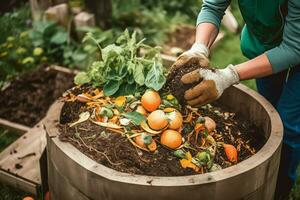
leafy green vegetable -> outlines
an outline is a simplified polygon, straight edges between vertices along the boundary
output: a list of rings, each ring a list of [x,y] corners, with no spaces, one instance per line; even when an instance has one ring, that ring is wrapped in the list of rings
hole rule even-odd
[[[181,149],[179,149],[173,152],[174,156],[175,156],[181,159],[186,158],[186,153]]]
[[[84,84],[90,82],[90,78],[88,76],[86,72],[79,72],[75,78],[74,79],[75,84],[79,85]]]
[[[112,80],[109,81],[105,84],[103,88],[104,94],[106,96],[110,96],[116,93],[119,89],[120,85],[120,81]]]
[[[151,88],[157,91],[160,90],[165,83],[166,81],[165,76],[163,75],[161,63],[160,65],[159,63],[160,67],[158,67],[158,64],[154,62],[152,66],[152,67],[148,73],[145,81],[145,85],[149,88]]]
[[[140,125],[142,121],[145,121],[146,120],[145,116],[135,111],[127,113],[123,113],[122,116],[123,116],[131,120],[132,120],[132,122],[136,125]]]
[[[81,83],[91,82],[93,86],[102,87],[106,96],[118,95],[119,96],[134,94],[149,88],[153,89],[157,91],[161,89],[165,83],[166,79],[165,80],[164,72],[158,48],[153,48],[144,44],[144,40],[137,41],[135,32],[130,36],[128,29],[116,39],[115,44],[111,44],[102,49],[98,42],[99,40],[90,33],[88,33],[84,39],[86,41],[89,39],[95,43],[99,49],[101,55],[99,60],[94,62],[93,63],[85,74],[78,74],[75,78],[75,83]],[[144,54],[139,54],[140,49],[143,49]]]

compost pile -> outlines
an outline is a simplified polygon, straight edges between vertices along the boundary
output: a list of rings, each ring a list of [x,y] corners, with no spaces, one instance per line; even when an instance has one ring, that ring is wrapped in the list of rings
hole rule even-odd
[[[17,78],[10,83],[4,90],[0,91],[0,117],[11,121],[23,124],[29,126],[33,126],[41,120],[45,116],[48,109],[50,105],[68,89],[74,85],[73,81],[74,75],[65,73],[49,68],[42,67],[37,70],[29,72]]]
[[[126,31],[115,43],[100,50],[102,58],[91,66],[87,72],[82,72],[75,77],[75,81],[80,84],[64,93],[63,97],[64,105],[61,112],[59,128],[61,140],[71,143],[88,156],[98,162],[113,169],[126,173],[160,176],[176,176],[196,174],[219,170],[233,165],[255,154],[263,145],[264,139],[259,136],[259,130],[252,123],[229,111],[220,105],[207,105],[200,108],[193,108],[189,106],[181,106],[176,98],[166,89],[162,89],[166,81],[162,66],[157,51],[135,40],[135,35],[130,36]],[[148,48],[148,53],[141,55],[138,50],[141,47]]]

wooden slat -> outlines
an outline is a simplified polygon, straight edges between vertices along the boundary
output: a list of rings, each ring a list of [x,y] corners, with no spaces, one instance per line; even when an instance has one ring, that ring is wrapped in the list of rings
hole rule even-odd
[[[0,169],[5,172],[5,171],[11,175],[3,174],[0,177],[0,182],[5,182],[13,186],[26,191],[31,192],[32,184],[39,185],[41,184],[40,167],[39,160],[44,149],[46,145],[45,131],[40,122],[38,125],[31,129],[25,134],[0,153]],[[20,177],[26,181],[19,181]],[[17,166],[21,166],[19,170]]]
[[[16,123],[6,120],[2,118],[0,118],[0,127],[2,127],[11,131],[20,135],[22,135],[27,132],[27,131],[31,128],[24,125]]]
[[[71,69],[60,66],[54,65],[52,65],[48,67],[47,70],[55,70],[59,72],[70,74],[76,74],[80,72],[77,70],[71,70]]]
[[[10,173],[4,170],[0,169],[0,180],[1,182],[11,186],[15,188],[20,189],[20,190],[28,192],[32,194],[37,195],[37,191],[38,185],[27,180]]]

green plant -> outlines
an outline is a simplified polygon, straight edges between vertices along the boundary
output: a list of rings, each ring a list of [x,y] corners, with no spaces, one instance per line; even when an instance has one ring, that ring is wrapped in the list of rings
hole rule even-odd
[[[115,42],[115,43],[102,48],[98,43],[96,38],[89,34],[83,40],[91,40],[95,42],[100,52],[100,60],[93,63],[87,72],[80,72],[75,78],[75,84],[82,84],[90,82],[95,86],[103,87],[104,93],[107,96],[115,95],[119,96],[131,94],[145,90],[145,88],[151,88],[155,90],[160,90],[165,82],[165,78],[158,49],[145,45],[142,40],[138,42],[136,38],[136,31],[130,37],[130,35],[127,29]],[[137,54],[142,47],[144,51],[144,55]]]
[[[123,0],[114,0],[113,3],[113,9],[112,24],[113,28],[118,27],[122,29],[126,28],[132,31],[136,31],[140,40],[142,38],[147,38],[146,43],[150,45],[162,45],[167,39],[167,33],[173,30],[175,26],[181,23],[184,23],[188,21],[188,17],[184,15],[177,11],[173,12],[168,12],[161,6],[154,7],[154,6],[150,8],[145,5],[139,0],[121,1]]]
[[[20,33],[15,36],[8,36],[5,41],[5,42],[0,45],[0,86],[6,81],[18,74],[27,71],[44,64],[55,64],[62,65],[73,68],[85,67],[90,54],[92,54],[84,46],[80,46],[70,38],[68,33],[61,27],[54,22],[44,21],[38,21],[33,23],[32,28]]]
[[[5,42],[6,38],[10,36],[14,36],[14,37],[20,33],[28,29],[28,23],[30,18],[31,18],[30,14],[30,10],[28,4],[25,4],[18,9],[11,12],[6,13],[0,16],[0,36],[1,34],[0,40],[0,44],[4,42]]]

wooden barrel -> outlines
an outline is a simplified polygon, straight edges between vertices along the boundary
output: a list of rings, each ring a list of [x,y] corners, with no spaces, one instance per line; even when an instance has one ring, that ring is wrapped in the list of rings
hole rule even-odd
[[[281,143],[283,135],[283,127],[279,116],[275,109],[260,95],[242,85],[238,85],[230,88],[226,91],[219,101],[230,108],[234,112],[240,113],[249,119],[258,126],[262,127],[264,136],[267,140],[266,144],[253,156],[235,165],[219,171],[197,175],[174,177],[161,177],[138,175],[119,172],[97,163],[86,156],[69,143],[61,142],[58,137],[59,132],[56,126],[58,122],[63,103],[58,101],[50,109],[45,124],[47,135],[48,169],[50,192],[51,200],[83,200],[90,199],[113,200],[163,200],[167,199],[174,200],[193,199],[210,200],[239,199],[268,200],[273,198],[275,188],[280,159]]]

